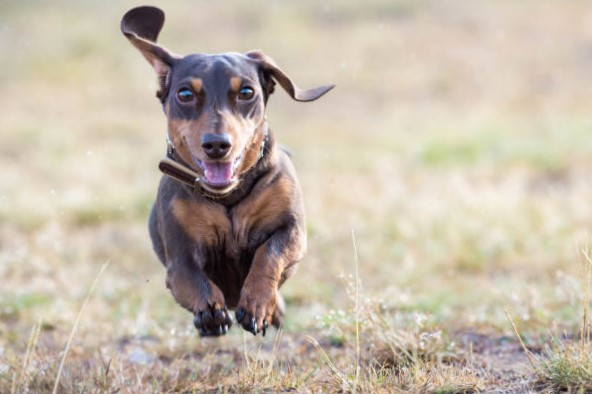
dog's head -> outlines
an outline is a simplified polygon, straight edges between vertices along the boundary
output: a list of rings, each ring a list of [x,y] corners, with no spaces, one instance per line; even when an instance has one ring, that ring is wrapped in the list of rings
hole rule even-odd
[[[214,55],[198,54],[179,56],[156,44],[158,35],[164,23],[164,13],[159,8],[144,6],[127,11],[121,22],[121,31],[150,63],[158,74],[159,86],[157,96],[161,101],[168,120],[168,136],[180,158],[202,176],[203,186],[213,193],[227,193],[239,184],[241,175],[245,174],[257,163],[266,137],[267,127],[265,116],[265,105],[277,82],[294,100],[306,102],[316,100],[331,89],[333,85],[323,86],[308,90],[300,90],[292,81],[272,60],[260,51],[253,51],[245,54],[235,53],[226,53]]]

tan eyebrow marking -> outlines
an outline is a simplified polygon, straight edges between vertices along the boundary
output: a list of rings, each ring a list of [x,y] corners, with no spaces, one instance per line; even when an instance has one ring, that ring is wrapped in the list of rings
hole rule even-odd
[[[198,78],[195,78],[190,80],[190,82],[193,89],[196,93],[200,92],[202,88],[203,84],[203,83],[202,79]]]
[[[242,82],[241,78],[237,77],[231,77],[230,80],[230,84],[231,90],[236,92],[237,91],[239,90],[242,84]]]

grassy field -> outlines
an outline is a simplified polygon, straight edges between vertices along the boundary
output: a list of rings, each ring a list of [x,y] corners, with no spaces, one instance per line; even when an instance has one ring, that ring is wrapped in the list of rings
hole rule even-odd
[[[592,390],[592,355],[586,311],[590,300],[590,230],[592,226],[592,4],[583,0],[462,1],[398,0],[347,1],[155,2],[168,13],[160,43],[178,53],[265,50],[303,87],[336,82],[337,88],[320,101],[309,104],[294,103],[280,90],[270,99],[269,122],[279,141],[291,149],[304,191],[309,227],[309,253],[282,290],[287,302],[287,321],[283,330],[261,339],[234,328],[222,339],[199,339],[189,314],[176,305],[164,284],[165,271],[151,250],[146,223],[160,174],[156,167],[165,150],[165,120],[155,96],[156,80],[150,67],[118,31],[122,13],[140,3],[129,1],[3,0],[0,11],[0,393],[47,393],[56,387],[59,393],[257,392],[546,392]]]

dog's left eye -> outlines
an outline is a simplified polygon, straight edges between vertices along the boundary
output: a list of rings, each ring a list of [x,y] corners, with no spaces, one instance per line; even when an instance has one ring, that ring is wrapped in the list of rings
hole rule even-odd
[[[177,92],[177,96],[180,101],[184,103],[192,102],[195,96],[193,92],[190,89],[186,88],[182,88]]]
[[[250,100],[254,95],[254,90],[250,87],[243,87],[239,92],[237,97],[241,100]]]

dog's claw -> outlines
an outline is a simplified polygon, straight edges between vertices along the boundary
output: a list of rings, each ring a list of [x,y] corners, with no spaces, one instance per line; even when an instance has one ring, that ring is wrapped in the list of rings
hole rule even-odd
[[[266,334],[266,330],[268,326],[267,321],[265,320],[263,320],[262,335],[263,336],[267,335]]]
[[[248,328],[251,333],[256,336],[258,331],[257,328],[257,324],[254,317],[252,317],[249,324]]]

